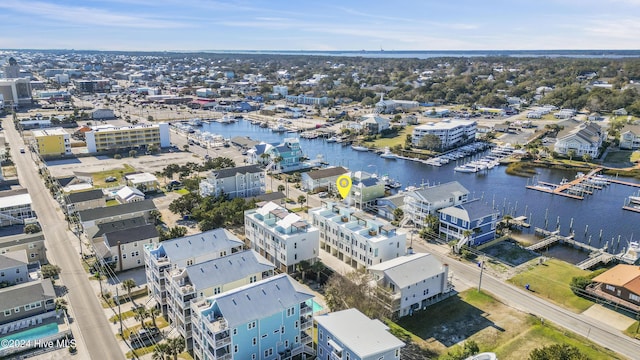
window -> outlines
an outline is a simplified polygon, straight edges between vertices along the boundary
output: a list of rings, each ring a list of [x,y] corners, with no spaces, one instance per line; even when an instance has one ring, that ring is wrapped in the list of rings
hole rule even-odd
[[[285,332],[285,328],[283,325],[281,328],[281,333],[284,334]]]
[[[398,349],[396,349],[395,352],[395,357],[398,358],[400,354],[400,350]]]
[[[19,307],[15,307],[17,308],[14,308],[14,313],[19,313],[20,312],[20,308]]]
[[[323,330],[319,330],[319,338],[322,342],[323,338]]]
[[[289,341],[287,340],[285,340],[284,344],[285,348],[288,348],[289,346]]]
[[[254,352],[251,357],[252,360],[255,360],[256,359],[256,355]]]
[[[253,346],[257,345],[257,339],[258,338],[254,337],[252,339],[252,344]]]
[[[269,348],[264,351],[264,356],[267,357],[271,356],[273,353],[273,349],[271,348]]]
[[[126,254],[123,253],[122,255],[122,259],[126,259]]]
[[[636,302],[640,302],[640,296],[639,296],[635,294],[630,293],[629,295],[629,299]]]
[[[233,331],[233,335],[237,335],[237,328],[234,328]]]
[[[297,328],[298,328],[299,324],[299,321],[297,320],[296,319],[294,327]]]
[[[234,352],[237,353],[238,351],[238,345],[234,345]]]
[[[613,291],[615,291],[616,290],[614,286],[606,284],[608,285],[605,286],[606,290]]]
[[[11,314],[11,310],[5,310],[4,312],[4,316],[10,316]]]
[[[248,329],[250,330],[256,327],[256,322],[254,321],[249,323],[248,324]]]
[[[31,258],[35,258],[36,253],[35,255],[35,253],[31,253],[30,256]]]
[[[20,269],[18,267],[16,270],[16,273],[20,273]]]

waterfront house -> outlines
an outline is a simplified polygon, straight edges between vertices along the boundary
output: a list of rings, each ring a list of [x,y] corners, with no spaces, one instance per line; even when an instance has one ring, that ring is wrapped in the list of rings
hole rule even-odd
[[[369,134],[378,134],[385,130],[390,129],[390,120],[382,117],[376,114],[369,114],[362,116],[359,122],[363,129]]]
[[[261,164],[266,166],[266,171],[281,172],[291,172],[309,168],[309,166],[303,163],[304,156],[298,138],[285,138],[282,143],[278,143],[268,144],[263,142],[256,145],[247,152],[248,160],[249,164]]]
[[[168,320],[186,340],[188,350],[192,349],[192,327],[190,302],[226,292],[242,286],[260,281],[274,275],[275,267],[270,262],[253,250],[246,250],[223,257],[184,267],[179,267],[170,271],[167,281],[168,288],[167,297]]]
[[[321,207],[310,209],[308,212],[312,220],[312,225],[320,230],[320,248],[326,251],[331,255],[357,269],[367,268],[373,265],[404,255],[406,251],[406,234],[398,234],[397,228],[385,220],[376,217],[352,207],[347,207],[339,203],[323,202]]]
[[[640,148],[640,124],[627,124],[620,130],[620,134],[619,145],[620,149],[631,150],[635,150]]]
[[[13,235],[5,236],[0,237],[0,254],[2,254],[19,251],[26,251],[26,253],[29,264],[37,263],[44,264],[48,263],[46,256],[46,249],[44,243],[45,238],[43,232],[32,234],[21,233]]]
[[[448,265],[442,263],[432,255],[427,253],[416,253],[401,256],[372,266],[368,269],[376,285],[376,295],[385,305],[390,314],[395,318],[411,315],[416,311],[423,310],[428,306],[445,298],[453,290],[448,278]]]
[[[324,359],[335,360],[340,359],[361,360],[400,359],[401,348],[405,346],[403,342],[390,333],[389,327],[379,320],[369,318],[358,310],[354,308],[330,313],[314,317],[318,325],[318,359]]]
[[[132,187],[138,189],[144,193],[155,192],[160,190],[159,182],[156,176],[152,174],[144,172],[135,173],[125,174],[124,177],[127,185]]]
[[[313,311],[308,302],[313,299],[313,294],[304,289],[293,279],[284,273],[202,300],[191,303],[193,350],[194,360],[210,359],[214,360],[231,359],[262,359],[266,360],[287,359],[305,354],[311,359],[315,353],[312,346],[313,338]]]
[[[462,204],[468,201],[470,192],[457,181],[453,181],[447,183],[423,187],[413,190],[404,193],[404,212],[418,228],[428,226],[426,219],[428,215],[436,215],[438,210],[448,207]]]
[[[164,241],[157,244],[148,244],[144,246],[145,269],[149,294],[162,308],[163,312],[166,313],[166,301],[168,288],[166,282],[166,278],[172,269],[194,265],[210,260],[226,256],[243,250],[244,243],[234,235],[227,230],[219,228],[201,233]]]
[[[630,309],[629,303],[635,306],[636,312],[640,307],[640,268],[636,265],[620,264],[607,271],[593,278],[593,282],[596,283],[596,292],[600,291],[606,294],[614,297],[622,301],[621,304]]]
[[[272,202],[268,202],[260,208],[245,211],[245,233],[248,243],[247,245],[272,262],[280,271],[290,273],[296,271],[297,264],[303,261],[310,263],[316,262],[319,255],[319,231],[317,227],[312,226],[298,215],[290,212],[286,209]]]
[[[387,220],[391,221],[395,219],[394,211],[399,208],[405,211],[404,201],[405,199],[405,193],[399,193],[390,196],[381,198],[376,200],[377,215]]]
[[[385,183],[380,178],[375,177],[371,174],[364,171],[357,171],[352,174],[352,185],[348,199],[349,203],[359,209],[370,209],[378,198],[382,198],[385,194]]]
[[[265,177],[264,170],[255,165],[244,166],[214,170],[208,173],[206,177],[200,182],[199,187],[200,195],[205,196],[218,196],[224,194],[231,198],[241,197],[242,198],[257,196],[265,192],[265,185],[264,181]]]
[[[572,149],[575,153],[574,157],[581,157],[585,155],[589,155],[593,158],[597,158],[599,154],[599,150],[606,135],[600,126],[592,122],[580,123],[574,120],[565,124],[565,129],[559,132],[557,139],[554,145],[554,151],[563,156],[567,156]],[[573,129],[570,125],[574,125]]]
[[[464,234],[466,230],[472,232],[466,241],[467,245],[476,246],[494,239],[499,212],[478,198],[465,203],[445,208],[439,210],[440,218],[440,233],[445,235],[447,241],[454,239],[460,240],[465,239]]]
[[[56,295],[50,278],[30,281],[0,289],[0,299],[3,299],[0,303],[0,324],[5,324],[14,321],[31,317],[35,315],[43,314],[47,312],[55,310],[55,301]]]
[[[301,186],[303,190],[312,192],[316,190],[325,191],[331,191],[332,188],[335,189],[337,178],[350,172],[346,168],[339,166],[305,172],[301,174]]]

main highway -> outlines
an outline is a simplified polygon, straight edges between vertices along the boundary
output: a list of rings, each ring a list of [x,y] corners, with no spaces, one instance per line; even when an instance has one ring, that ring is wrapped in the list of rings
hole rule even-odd
[[[63,214],[58,203],[54,200],[39,174],[35,163],[31,156],[29,148],[24,143],[19,133],[14,127],[11,116],[6,116],[2,124],[5,132],[5,139],[11,146],[11,155],[16,167],[20,184],[28,189],[32,200],[32,206],[36,213],[44,234],[48,260],[61,268],[60,277],[68,292],[69,313],[73,320],[71,327],[75,337],[79,354],[82,359],[124,359],[123,353],[105,316],[97,295],[90,284],[89,276],[82,267],[78,250],[73,246],[72,241],[78,241],[76,236],[69,230]],[[20,153],[19,148],[25,148],[26,153]]]

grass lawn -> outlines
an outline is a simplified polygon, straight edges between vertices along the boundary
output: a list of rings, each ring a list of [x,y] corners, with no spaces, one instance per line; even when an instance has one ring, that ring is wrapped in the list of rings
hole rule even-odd
[[[610,163],[622,163],[622,164],[630,162],[633,155],[631,151],[612,151],[608,152],[606,157],[603,162]],[[640,154],[638,157],[640,158]]]
[[[116,200],[115,199],[111,199],[111,200],[106,201],[106,205],[107,207],[110,206],[116,206],[121,204]]]
[[[526,331],[518,335],[509,341],[498,347],[492,350],[496,354],[499,359],[524,359],[528,358],[529,354],[533,349],[554,344],[560,344],[565,343],[576,347],[590,359],[594,360],[601,359],[625,359],[612,351],[591,343],[586,339],[580,336],[567,332],[548,323],[542,325],[536,320],[531,320],[535,323]]]
[[[189,190],[183,188],[181,189],[180,189],[173,191],[181,195],[185,195],[189,193]]]
[[[640,151],[633,151],[633,152],[630,157],[630,161],[632,162],[636,162],[640,161]]]
[[[366,142],[367,146],[371,146],[371,143],[375,147],[381,149],[385,147],[392,147],[399,144],[399,145],[404,146],[407,134],[411,134],[414,126],[406,126],[401,130],[400,130],[396,136],[387,138],[378,138],[372,142]]]
[[[123,162],[122,168],[116,168],[98,172],[93,173],[93,183],[94,187],[107,187],[117,185],[117,183],[108,183],[104,180],[110,176],[116,177],[118,181],[122,180],[123,174],[135,171],[135,168]]]
[[[140,325],[139,323],[135,325],[130,327],[123,330],[124,338],[128,339],[130,334],[134,332],[137,332],[141,327],[141,323]],[[159,329],[161,329],[168,326],[169,325],[167,321],[161,316],[157,316],[159,317],[156,317],[156,325],[157,325]],[[153,322],[151,320],[147,320],[146,319],[145,324],[148,328],[153,326]],[[118,339],[122,339],[122,338],[119,334],[115,334]]]
[[[4,177],[10,177],[17,176],[17,171],[15,166],[13,165],[8,165],[10,166],[6,166],[2,167],[2,173]]]
[[[640,339],[640,323],[639,321],[635,321],[631,326],[624,331],[625,334],[633,338]]]
[[[509,280],[509,282],[523,288],[528,283],[533,292],[540,297],[545,298],[572,311],[579,313],[590,307],[593,303],[583,298],[576,296],[571,290],[569,286],[572,277],[589,275],[590,271],[581,270],[571,264],[557,260],[551,259],[540,265],[531,265],[528,270],[515,276]]]
[[[123,312],[122,313],[121,315],[123,320],[127,319],[128,318],[134,317],[135,313],[131,310]],[[110,322],[114,322],[118,321],[118,315],[115,315],[110,318],[109,319]]]
[[[193,360],[193,357],[186,351],[178,355],[178,359],[189,360]]]

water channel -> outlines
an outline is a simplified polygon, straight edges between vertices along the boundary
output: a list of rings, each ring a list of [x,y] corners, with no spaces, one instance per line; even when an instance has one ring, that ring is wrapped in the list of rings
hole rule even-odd
[[[482,173],[459,173],[452,170],[456,166],[453,161],[441,167],[436,167],[412,161],[385,159],[372,152],[359,152],[338,143],[327,143],[322,139],[300,139],[302,150],[312,160],[319,154],[331,165],[342,165],[354,171],[360,170],[377,173],[382,175],[386,174],[402,183],[402,187],[418,186],[422,183],[435,184],[453,181],[458,181],[470,191],[475,198],[481,198],[504,214],[515,216],[527,216],[532,227],[523,233],[533,233],[533,227],[540,227],[555,230],[559,227],[561,234],[568,235],[570,230],[575,232],[575,239],[599,247],[603,246],[608,242],[610,249],[621,251],[631,239],[640,237],[640,214],[621,209],[627,196],[638,193],[638,188],[615,184],[611,184],[586,196],[584,200],[577,200],[526,189],[527,182],[531,183],[531,179],[506,174],[504,165]],[[240,121],[232,124],[205,123],[200,130],[222,135],[226,138],[238,136],[248,136],[257,141],[278,142],[287,137],[297,137],[299,134],[285,133],[274,133],[269,129],[261,128],[246,121]],[[537,169],[539,180],[559,184],[563,178],[573,179],[576,172],[548,169]],[[637,179],[618,178],[629,182],[640,183]]]

